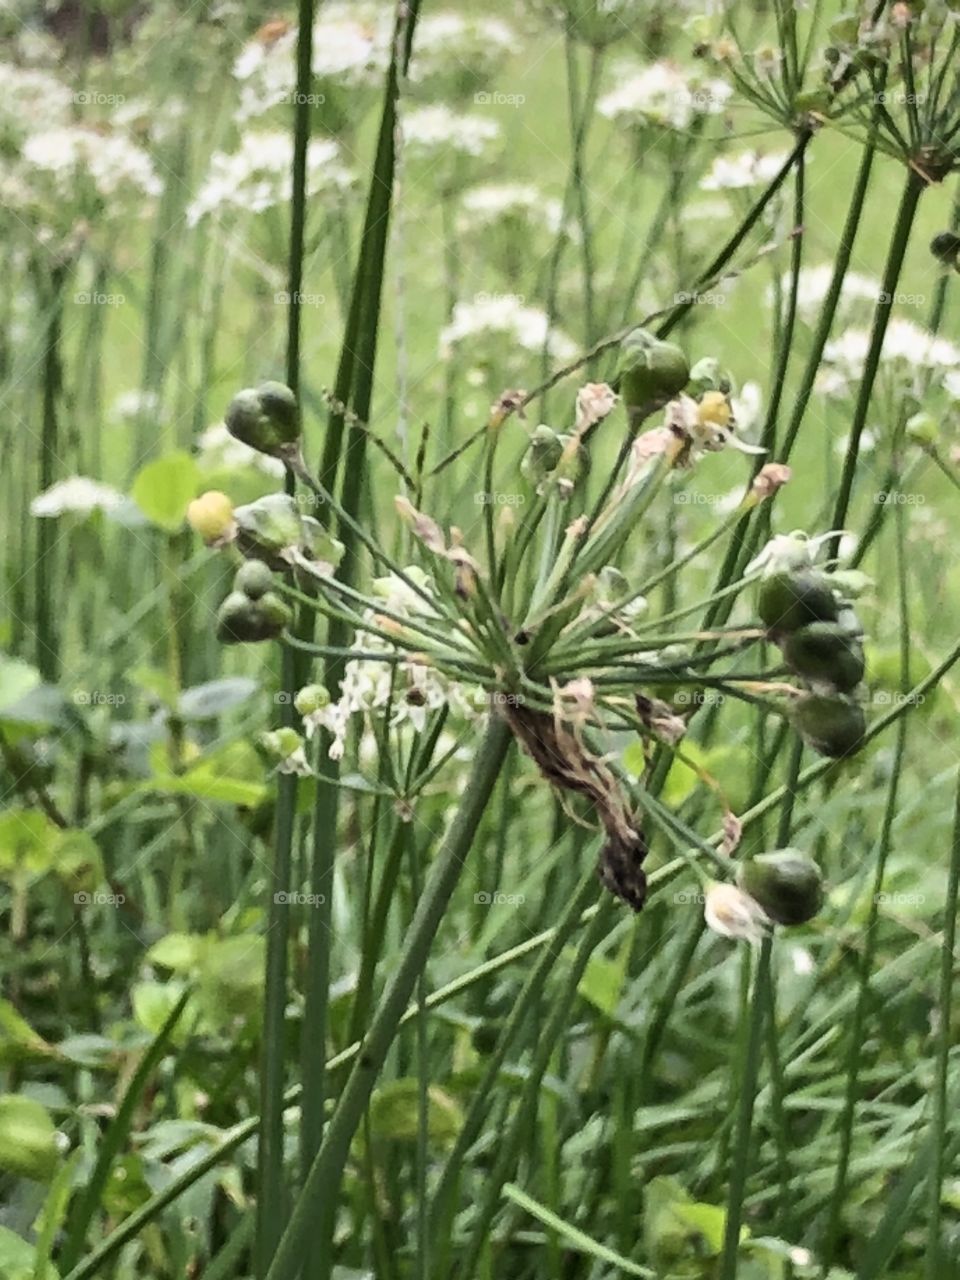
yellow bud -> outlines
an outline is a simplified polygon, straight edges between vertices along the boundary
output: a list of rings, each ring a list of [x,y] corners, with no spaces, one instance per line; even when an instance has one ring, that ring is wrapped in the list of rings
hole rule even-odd
[[[732,419],[732,410],[728,399],[722,392],[713,390],[705,392],[697,408],[698,420],[701,425],[709,424],[722,428],[728,427]]]
[[[234,525],[233,506],[230,499],[225,493],[218,491],[207,491],[188,505],[187,512],[187,520],[192,529],[201,536],[208,545],[215,543],[229,535]]]

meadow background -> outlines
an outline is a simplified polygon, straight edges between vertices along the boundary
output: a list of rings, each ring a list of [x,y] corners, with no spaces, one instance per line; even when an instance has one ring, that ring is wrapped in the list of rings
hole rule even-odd
[[[537,478],[521,465],[538,423],[568,431],[578,387],[618,380],[618,343],[580,360],[600,341],[679,307],[671,341],[731,372],[738,435],[752,445],[791,420],[860,171],[868,128],[850,112],[794,98],[775,121],[735,81],[747,62],[763,78],[795,22],[813,31],[806,88],[822,85],[822,47],[842,42],[833,8],[739,3],[704,16],[688,5],[422,5],[400,94],[385,262],[355,281],[392,63],[391,5],[319,4],[308,104],[294,92],[297,13],[232,3],[49,9],[11,0],[0,9],[2,612],[0,616],[0,1276],[9,1277],[551,1277],[847,1278],[960,1276],[957,1032],[950,1020],[960,839],[955,832],[958,590],[954,535],[960,357],[955,273],[929,243],[958,222],[954,176],[923,189],[892,300],[879,292],[908,166],[877,150],[827,351],[798,429],[789,483],[761,510],[755,552],[774,534],[831,532],[871,322],[889,304],[891,330],[867,410],[838,563],[857,566],[868,670],[858,696],[876,733],[858,755],[824,768],[770,707],[689,683],[671,705],[690,721],[682,753],[638,754],[638,733],[607,724],[603,745],[658,816],[646,831],[656,889],[638,916],[598,894],[596,819],[552,790],[513,742],[470,825],[458,880],[351,1129],[337,1129],[338,1102],[364,1073],[364,1042],[410,949],[411,923],[477,758],[484,710],[466,683],[355,715],[333,762],[327,723],[296,748],[268,734],[277,724],[303,732],[295,690],[336,674],[357,627],[312,636],[332,650],[222,643],[217,618],[238,563],[230,549],[209,549],[187,519],[189,503],[213,489],[239,507],[285,486],[283,465],[230,439],[222,420],[237,390],[298,375],[305,461],[337,497],[336,510],[299,484],[297,506],[343,536],[342,506],[399,566],[427,563],[393,501],[401,492],[481,558],[492,526],[503,561],[537,500]],[[651,611],[704,624],[755,458],[725,447],[674,478],[616,555],[631,583],[662,574]],[[827,882],[822,911],[756,946],[706,926],[710,838],[731,811],[745,821],[737,857],[790,845],[815,857]],[[376,342],[348,380],[340,467],[326,453],[351,302],[377,278]],[[794,170],[713,281],[701,278],[813,120],[798,227]],[[296,110],[309,129],[302,277],[291,309],[291,168]],[[619,407],[590,441],[591,468],[572,500],[588,509],[617,460],[628,422]],[[571,372],[500,427],[496,459],[485,428],[503,392],[532,391],[568,364]],[[956,100],[950,8],[896,6],[912,20],[947,24],[932,53]],[[368,595],[383,566],[354,541],[348,581]],[[518,619],[559,542],[517,573]],[[753,580],[741,562],[733,623],[755,626]],[[342,1138],[342,1153],[310,1181],[311,1158]],[[290,309],[299,315],[299,358],[290,359]],[[717,54],[733,31],[750,56]],[[892,40],[891,91],[905,95]],[[701,555],[670,568],[724,525]]]

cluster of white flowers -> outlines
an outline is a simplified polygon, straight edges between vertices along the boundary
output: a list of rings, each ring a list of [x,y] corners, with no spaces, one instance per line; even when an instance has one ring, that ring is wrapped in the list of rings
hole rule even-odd
[[[524,224],[538,223],[553,235],[558,234],[563,222],[563,211],[561,202],[555,198],[546,196],[533,184],[511,183],[478,185],[465,193],[461,201],[461,214],[457,222],[461,231],[484,230],[501,220],[520,219]]]
[[[312,32],[312,69],[315,79],[349,91],[378,84],[389,62],[391,31],[389,10],[344,4],[326,5]],[[264,29],[243,47],[234,64],[233,73],[240,86],[239,121],[248,120],[265,113],[278,104],[291,102],[296,86],[294,51],[298,36],[297,28],[290,27],[277,32]]]
[[[827,295],[833,275],[833,266],[828,263],[802,269],[799,275],[797,301],[798,308],[801,313],[817,312]],[[855,271],[848,271],[844,277],[841,293],[841,303],[849,305],[860,301],[875,304],[878,300],[881,289],[878,281]],[[785,273],[782,280],[782,287],[785,297],[791,286],[791,273]],[[768,286],[767,295],[768,303],[773,301],[773,288]]]
[[[161,415],[162,409],[159,397],[156,392],[135,389],[119,393],[111,404],[110,415],[114,420],[122,422],[134,422],[141,418],[148,417],[156,419]]]
[[[243,137],[238,151],[231,153],[216,152],[211,158],[207,177],[187,211],[187,224],[193,227],[209,214],[231,209],[257,213],[288,200],[291,194],[292,140],[288,132],[247,132]],[[307,192],[312,196],[324,190],[342,191],[352,183],[351,175],[340,162],[337,144],[327,139],[312,139],[307,152]]]
[[[470,73],[478,78],[491,73],[503,58],[509,55],[516,47],[516,36],[511,27],[500,19],[471,13],[441,12],[423,16],[418,22],[409,76],[411,83],[418,84],[448,74],[451,70]]]
[[[732,88],[721,80],[703,80],[692,76],[674,63],[663,60],[638,69],[624,67],[618,68],[617,87],[598,101],[598,111],[607,118],[632,127],[654,126],[682,131],[690,126],[696,116],[720,113],[731,95]]]
[[[919,370],[941,371],[960,368],[960,347],[904,318],[893,317],[888,324],[881,355],[882,362],[910,372]],[[848,329],[839,337],[829,342],[824,349],[824,367],[818,375],[816,387],[824,395],[843,395],[861,379],[871,338],[867,329]]]
[[[476,158],[483,156],[500,136],[500,129],[497,123],[477,114],[456,113],[443,104],[434,104],[409,111],[402,117],[402,131],[406,148],[417,152],[452,151]]]
[[[23,143],[21,157],[27,166],[50,177],[61,195],[73,194],[78,180],[85,178],[92,182],[99,195],[105,199],[127,192],[156,197],[162,193],[162,184],[147,153],[121,134],[89,129],[74,125],[56,127],[32,133]]]
[[[69,121],[74,97],[70,88],[52,74],[42,69],[22,67],[8,63],[0,63],[0,136],[22,139],[31,131],[52,129]]]
[[[526,306],[515,295],[489,295],[455,304],[451,321],[440,333],[440,351],[442,358],[448,358],[457,343],[485,334],[493,334],[507,338],[526,351],[540,353],[545,348],[551,357],[558,360],[571,359],[578,351],[573,341],[559,330],[550,330],[546,313],[540,309]]]
[[[57,482],[30,502],[30,515],[42,518],[54,518],[67,513],[86,515],[97,509],[108,510],[122,506],[127,500],[122,493],[108,485],[87,477],[75,476]]]
[[[744,189],[770,182],[787,160],[786,153],[763,155],[754,151],[747,151],[735,156],[722,155],[715,158],[710,169],[699,184],[702,189],[712,191]]]
[[[382,712],[393,701],[390,728],[396,728],[408,724],[417,732],[423,732],[430,711],[446,706],[462,718],[473,719],[483,712],[486,701],[482,688],[465,686],[448,679],[431,667],[408,660],[393,664],[370,657],[349,659],[345,667],[339,700],[310,711],[303,718],[308,739],[321,728],[332,734],[329,758],[340,759],[343,755],[347,731],[353,716]],[[440,619],[432,613],[428,604],[400,578],[392,574],[374,583],[375,591],[392,614]],[[382,636],[358,630],[352,647],[361,652],[391,654],[396,651]],[[406,574],[429,594],[429,578],[415,567],[406,569]],[[372,620],[375,612],[367,609],[364,620]]]

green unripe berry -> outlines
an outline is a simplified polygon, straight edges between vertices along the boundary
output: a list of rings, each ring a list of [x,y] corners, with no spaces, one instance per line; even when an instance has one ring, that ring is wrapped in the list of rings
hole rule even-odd
[[[793,724],[804,739],[818,754],[831,758],[842,758],[853,754],[860,748],[866,729],[866,722],[862,708],[850,698],[842,695],[807,694],[797,701],[792,710]]]
[[[234,591],[227,596],[218,610],[216,630],[218,639],[224,644],[254,642],[277,638],[290,623],[292,618],[291,611],[279,596],[269,592],[257,600],[253,600],[241,591]]]
[[[299,413],[296,399],[290,388],[276,382],[267,382],[256,388],[246,388],[235,395],[226,412],[225,421],[230,434],[250,447],[273,456],[287,456],[297,443],[300,435]]]
[[[690,370],[686,357],[678,346],[660,340],[645,330],[638,328],[629,333],[621,345],[620,393],[628,411],[647,411],[666,403],[684,390],[690,380]]]
[[[814,622],[786,635],[782,643],[782,650],[785,661],[792,671],[810,682],[830,684],[840,692],[847,692],[853,689],[863,677],[865,667],[863,648],[857,639],[852,638],[843,622]]]
[[[771,919],[782,925],[797,925],[805,923],[817,915],[823,904],[823,879],[818,865],[804,853],[794,849],[784,849],[751,857],[743,861],[737,871],[737,885],[757,902]]]
[[[267,565],[263,561],[252,559],[245,562],[238,571],[234,580],[234,590],[243,593],[252,600],[257,600],[270,591],[273,585],[273,576]]]
[[[329,692],[325,686],[320,684],[311,684],[300,689],[295,696],[294,705],[299,715],[307,716],[325,708],[330,704],[331,698]]]
[[[787,633],[811,622],[837,620],[839,606],[828,577],[813,570],[796,570],[779,570],[764,576],[760,584],[758,595],[758,613],[765,626],[773,633]]]

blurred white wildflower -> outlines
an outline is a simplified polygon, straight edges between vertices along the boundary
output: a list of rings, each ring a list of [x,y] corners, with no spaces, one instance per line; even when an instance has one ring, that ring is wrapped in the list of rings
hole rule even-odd
[[[795,530],[788,534],[774,535],[744,569],[745,577],[760,569],[766,569],[771,572],[807,568],[814,563],[820,547],[826,541],[835,536],[835,531],[830,531],[811,537],[801,530]]]
[[[563,221],[562,203],[557,199],[547,196],[534,185],[519,183],[478,185],[465,192],[461,200],[461,213],[458,219],[458,228],[462,231],[484,230],[501,221],[522,221],[526,227],[532,222],[540,224],[554,236],[560,231]]]
[[[700,183],[702,190],[715,191],[747,188],[770,182],[787,160],[786,153],[763,155],[753,151],[747,151],[735,156],[717,156],[709,170]]]
[[[256,213],[289,200],[291,192],[292,140],[288,132],[246,132],[238,151],[229,154],[217,151],[211,158],[207,177],[187,211],[187,224],[195,227],[206,215],[231,209]],[[335,142],[323,138],[310,141],[307,156],[307,194],[315,195],[324,190],[342,191],[351,184],[351,176],[339,160],[339,150]]]
[[[497,123],[477,114],[456,113],[441,103],[412,110],[402,116],[402,129],[405,146],[414,151],[429,153],[435,150],[452,150],[474,158],[483,156],[500,136],[500,129]]]
[[[252,466],[265,473],[280,478],[284,476],[286,468],[280,459],[271,457],[237,440],[228,430],[224,422],[210,425],[197,439],[201,465],[212,469],[222,467],[241,470]]]
[[[748,434],[759,421],[762,407],[762,392],[759,383],[752,381],[748,381],[741,387],[739,391],[731,394],[730,398],[738,431],[742,434]]]
[[[440,338],[440,355],[446,359],[458,343],[483,334],[501,335],[527,351],[540,353],[545,347],[552,358],[560,360],[571,359],[578,349],[571,339],[558,330],[548,330],[548,317],[544,311],[524,305],[515,295],[501,295],[479,296],[471,301],[457,302],[450,323],[442,330]]]
[[[893,317],[888,325],[881,354],[883,363],[896,365],[905,370],[945,370],[960,367],[960,347],[904,318]],[[825,395],[842,395],[861,379],[870,342],[870,332],[865,329],[847,329],[841,336],[827,343],[824,352],[824,367],[818,375],[816,388]]]
[[[730,883],[714,882],[708,888],[705,899],[704,916],[707,926],[714,932],[723,937],[757,943],[762,940],[771,922],[759,903],[738,887]]]
[[[6,139],[23,139],[30,131],[49,130],[70,121],[74,98],[72,90],[54,75],[42,69],[22,67],[8,63],[0,63],[0,135]]]
[[[828,263],[802,269],[799,275],[797,301],[798,309],[803,313],[816,312],[825,300],[833,275],[833,266]],[[878,281],[855,271],[848,271],[844,277],[841,293],[841,302],[847,304],[862,301],[875,305],[880,293],[880,285]],[[787,297],[791,284],[790,273],[785,273],[782,280],[783,296]],[[773,301],[773,287],[768,285],[766,295],[768,303]]]
[[[73,196],[78,179],[89,178],[101,198],[108,199],[127,192],[154,197],[161,195],[163,187],[146,152],[120,134],[73,126],[64,126],[39,131],[27,136],[20,154],[26,165],[51,177],[60,194]]]
[[[575,407],[575,432],[579,435],[607,417],[618,401],[618,396],[607,383],[589,383],[583,385],[576,394]]]
[[[662,60],[643,67],[621,66],[616,72],[617,88],[599,99],[597,106],[600,114],[621,124],[636,127],[649,125],[681,131],[688,128],[696,116],[720,113],[732,93],[731,87],[721,80],[704,80],[691,74],[670,61]]]
[[[943,376],[943,385],[951,399],[960,401],[960,370],[950,370]]]
[[[133,389],[117,395],[111,405],[110,416],[117,421],[134,422],[143,417],[159,418],[161,414],[161,405],[159,395],[154,391]]]
[[[105,510],[121,506],[126,500],[124,495],[110,486],[91,478],[75,476],[56,483],[30,502],[30,514],[36,517],[50,518],[69,513],[86,515],[96,509]]]
[[[444,91],[467,93],[484,82],[517,46],[516,36],[512,28],[499,18],[470,13],[448,12],[424,15],[418,23],[409,75],[410,82],[420,87],[429,82],[439,96],[444,96]]]
[[[312,48],[312,68],[318,100],[327,89],[353,90],[373,87],[378,84],[389,62],[391,27],[389,11],[342,3],[326,5],[313,29]],[[243,47],[234,64],[233,75],[241,84],[238,120],[245,121],[265,113],[278,104],[291,102],[296,88],[295,51],[298,34],[296,27],[290,27],[276,34],[266,31],[259,33]]]

